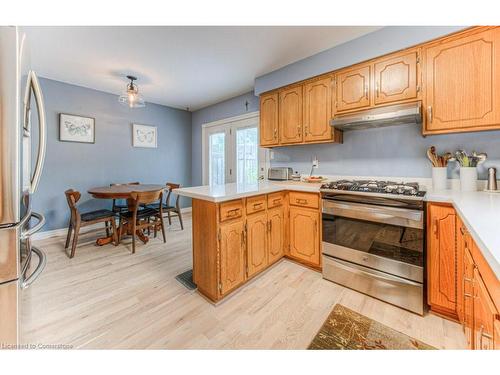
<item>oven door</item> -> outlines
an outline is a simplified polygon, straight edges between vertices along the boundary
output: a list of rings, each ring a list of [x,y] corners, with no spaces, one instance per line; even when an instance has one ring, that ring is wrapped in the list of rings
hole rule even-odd
[[[355,203],[351,203],[323,200],[322,230],[323,236],[323,254],[331,256],[418,282],[423,282],[424,242],[423,217],[423,211]]]

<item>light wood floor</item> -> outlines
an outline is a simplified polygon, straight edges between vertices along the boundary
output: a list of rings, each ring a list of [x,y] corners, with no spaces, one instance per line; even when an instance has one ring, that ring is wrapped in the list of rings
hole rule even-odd
[[[68,344],[76,348],[215,348],[305,349],[337,302],[406,334],[439,348],[466,348],[465,340],[459,325],[429,314],[423,318],[322,279],[321,274],[286,260],[280,262],[217,306],[213,306],[195,292],[189,291],[175,280],[175,276],[191,267],[191,217],[187,214],[185,230],[181,232],[177,219],[167,233],[167,244],[155,238],[147,244],[138,246],[136,255],[131,254],[130,240],[117,247],[109,245],[100,248],[93,245],[98,234],[85,234],[73,260],[67,257],[63,250],[64,238],[53,238],[37,242],[48,254],[47,267],[37,282],[24,292],[22,298],[22,339],[23,343]]]

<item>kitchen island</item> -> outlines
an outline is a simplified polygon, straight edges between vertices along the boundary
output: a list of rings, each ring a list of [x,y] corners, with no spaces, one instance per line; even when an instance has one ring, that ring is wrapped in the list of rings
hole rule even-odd
[[[321,269],[320,243],[321,239],[321,202],[319,192],[320,184],[316,183],[262,181],[255,184],[228,184],[216,186],[204,186],[176,189],[175,193],[192,198],[193,268],[193,281],[197,284],[199,292],[213,302],[218,302],[242,285],[280,260],[285,257],[317,270]]]

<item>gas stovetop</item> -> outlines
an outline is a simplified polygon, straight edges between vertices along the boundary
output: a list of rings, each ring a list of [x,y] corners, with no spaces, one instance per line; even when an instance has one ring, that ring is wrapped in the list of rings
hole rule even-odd
[[[404,183],[400,182],[388,181],[364,180],[339,180],[337,181],[332,181],[322,185],[321,188],[322,191],[346,191],[359,192],[383,194],[390,194],[419,197],[423,197],[426,192],[420,189],[418,183],[414,182]]]

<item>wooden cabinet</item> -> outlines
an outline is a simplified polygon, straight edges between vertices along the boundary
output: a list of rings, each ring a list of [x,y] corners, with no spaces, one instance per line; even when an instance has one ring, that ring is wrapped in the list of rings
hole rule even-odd
[[[290,246],[289,255],[293,258],[297,259],[312,265],[319,266],[320,264],[320,254],[319,223],[320,217],[319,211],[311,209],[291,206],[289,210],[290,216],[289,220],[290,230]]]
[[[279,138],[281,144],[285,144],[298,143],[302,142],[303,136],[303,86],[294,86],[296,87],[289,88],[279,92]]]
[[[430,44],[424,48],[425,67],[424,80],[426,119],[425,123],[424,134],[434,134],[465,131],[486,130],[500,127],[500,95],[498,91],[500,84],[500,28],[488,28],[482,27]]]
[[[332,117],[332,78],[328,76],[326,78],[315,80],[305,84],[304,89],[304,142],[326,141],[332,139],[332,128],[329,123]]]
[[[456,319],[456,254],[455,239],[456,225],[455,210],[450,206],[435,204],[428,204],[428,211],[427,239],[428,243],[427,265],[428,277],[428,299],[432,310]]]
[[[271,93],[262,95],[260,98],[260,145],[264,147],[277,145],[279,142],[279,134],[278,111],[279,106],[278,103],[278,92],[273,92]]]
[[[336,78],[336,112],[362,109],[370,106],[371,100],[371,89],[370,85],[371,79],[371,65],[364,65],[343,70],[337,73]]]
[[[494,326],[497,314],[496,309],[491,299],[481,276],[476,268],[474,271],[474,311],[473,315],[474,323],[473,325],[474,329],[474,348],[482,350],[490,349],[494,349]]]
[[[248,216],[247,221],[246,234],[247,232],[247,267],[248,277],[250,277],[266,268],[268,264],[268,226],[267,213],[265,212],[260,213]]]
[[[468,232],[464,224],[458,215],[456,215],[456,254],[457,276],[457,297],[456,310],[459,321],[462,322],[464,321],[464,282],[461,278],[461,275],[464,275],[465,248],[466,250],[467,246],[467,242]]]
[[[473,301],[474,293],[473,288],[474,272],[475,264],[468,248],[464,249],[464,268],[462,277],[463,291],[463,320],[461,321],[463,325],[466,338],[469,348],[474,348],[474,337],[473,333],[474,327],[474,299]]]
[[[417,67],[418,53],[417,49],[412,51],[408,51],[377,60],[374,64],[374,79],[375,85],[374,104],[377,105],[409,100],[416,99],[420,88],[418,86],[418,71]]]
[[[269,234],[268,239],[268,258],[269,264],[273,263],[280,259],[284,256],[284,235],[285,229],[284,214],[284,210],[283,206],[279,206],[268,211]]]
[[[244,231],[244,224],[243,220],[238,220],[220,225],[220,284],[219,288],[222,295],[223,295],[242,284],[245,280],[245,264]]]

